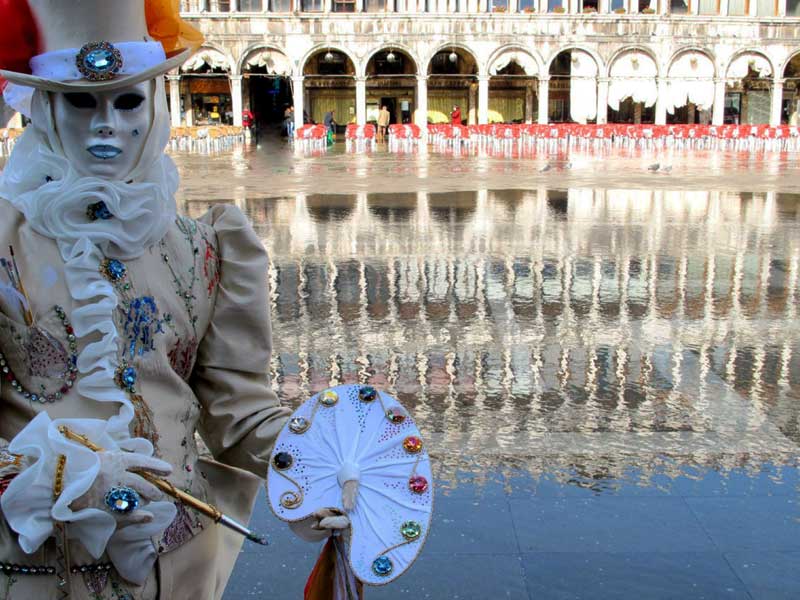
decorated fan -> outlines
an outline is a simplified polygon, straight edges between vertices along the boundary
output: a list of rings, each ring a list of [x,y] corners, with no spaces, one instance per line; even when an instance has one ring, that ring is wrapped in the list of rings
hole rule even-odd
[[[349,517],[351,525],[350,539],[344,553],[356,578],[367,585],[382,585],[390,582],[407,570],[421,551],[429,529],[433,506],[433,493],[430,461],[415,423],[394,398],[369,386],[343,385],[320,392],[299,407],[278,437],[271,459],[267,482],[270,505],[277,516],[285,521],[300,521],[320,509],[339,509]],[[347,512],[343,503],[343,489],[347,481],[358,481],[354,507]]]

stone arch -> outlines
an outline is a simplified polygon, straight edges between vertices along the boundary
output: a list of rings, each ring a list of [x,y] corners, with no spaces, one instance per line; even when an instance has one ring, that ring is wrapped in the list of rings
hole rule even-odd
[[[597,71],[598,77],[599,75],[606,72],[606,66],[600,55],[594,50],[585,46],[577,44],[571,44],[556,50],[549,58],[546,63],[546,68],[545,72],[548,76],[553,63],[560,54],[567,51],[576,50],[588,54],[594,61]]]
[[[251,58],[263,51],[277,52],[284,57],[291,70],[286,76],[291,77],[294,73],[295,64],[284,49],[276,45],[261,43],[257,43],[246,48],[242,53],[237,63],[237,73],[244,73],[246,65]]]
[[[490,56],[486,64],[486,71],[487,75],[492,75],[491,72],[497,61],[507,53],[521,53],[529,57],[535,65],[536,69],[536,73],[526,73],[531,76],[540,76],[544,74],[544,65],[542,60],[538,53],[534,51],[517,44],[507,44],[496,49]]]
[[[800,48],[790,54],[780,68],[780,77],[786,77],[786,71],[791,63],[796,59],[800,57]]]
[[[366,75],[366,70],[371,60],[378,54],[383,51],[390,50],[398,50],[410,58],[414,63],[416,70],[416,75],[424,75],[421,71],[421,62],[415,51],[405,44],[399,43],[383,43],[369,51],[364,57],[362,63],[357,71],[358,76],[363,77]]]
[[[655,52],[647,46],[635,44],[636,45],[625,46],[619,49],[612,54],[607,62],[605,76],[610,78],[612,67],[617,60],[629,52],[642,52],[652,59],[656,67],[657,76],[661,76],[663,72],[659,59]]]
[[[762,76],[769,77],[777,73],[777,67],[769,56],[761,50],[752,48],[736,51],[726,65],[724,71],[724,75],[726,78],[730,77],[731,68],[738,64],[739,59],[749,55],[753,55],[762,59],[768,68],[770,72]],[[759,69],[759,74],[762,72]]]
[[[314,46],[305,53],[298,63],[297,72],[297,76],[302,76],[304,72],[309,60],[321,52],[329,50],[339,52],[344,55],[352,62],[354,69],[354,77],[359,73],[363,72],[363,68],[355,55],[343,45],[322,43]]]
[[[453,49],[457,49],[467,53],[474,61],[477,69],[477,75],[479,76],[485,72],[485,65],[482,65],[478,58],[478,53],[466,44],[456,42],[454,43],[443,44],[439,46],[430,53],[425,61],[425,68],[424,73],[429,74],[432,62],[434,57],[441,52]]]
[[[693,52],[703,55],[708,58],[714,70],[713,76],[717,77],[719,73],[716,57],[710,50],[699,46],[688,46],[679,49],[672,54],[665,66],[661,71],[665,76],[668,76],[670,70],[676,61],[680,59],[685,54]]]
[[[190,58],[181,65],[180,70],[183,72],[187,72],[186,66],[194,67],[187,70],[192,71],[206,63],[213,67],[218,66],[224,66],[231,75],[235,75],[239,73],[237,69],[237,63],[226,49],[222,48],[210,43],[206,43]],[[209,64],[208,59],[214,60]]]

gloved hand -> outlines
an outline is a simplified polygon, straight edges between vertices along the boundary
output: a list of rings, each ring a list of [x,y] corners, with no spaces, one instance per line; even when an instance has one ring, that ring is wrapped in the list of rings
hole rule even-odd
[[[71,509],[76,511],[88,508],[97,508],[111,512],[117,520],[118,528],[151,522],[154,515],[145,509],[140,508],[127,514],[110,511],[105,502],[105,497],[109,490],[115,487],[129,487],[139,494],[142,505],[163,499],[163,492],[132,470],[143,470],[159,477],[165,477],[171,474],[172,468],[170,464],[150,456],[117,450],[99,452],[100,470],[93,484],[84,495],[72,502]]]
[[[347,530],[350,526],[350,521],[348,517],[337,510],[328,508],[318,510],[302,521],[294,522],[289,523],[290,529],[299,537],[308,542],[319,542],[329,537],[334,531],[341,530]]]

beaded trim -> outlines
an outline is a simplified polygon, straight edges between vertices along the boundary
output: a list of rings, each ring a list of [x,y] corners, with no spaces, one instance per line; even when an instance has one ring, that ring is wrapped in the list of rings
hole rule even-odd
[[[22,565],[13,563],[0,562],[0,572],[7,574],[27,575],[31,576],[56,575],[56,568],[51,566]],[[70,568],[71,574],[91,574],[104,573],[112,570],[113,565],[109,562],[86,565],[77,565]]]
[[[64,478],[64,474],[67,458],[64,454],[58,456],[58,458],[54,477],[53,496],[54,500],[57,501],[60,497],[63,491]]]
[[[66,333],[70,353],[67,368],[63,375],[64,381],[60,389],[55,392],[48,392],[43,388],[37,393],[24,388],[10,367],[4,354],[0,351],[0,369],[2,376],[11,386],[15,390],[26,399],[44,404],[56,402],[69,392],[77,378],[77,340],[70,322],[61,306],[55,306],[54,310],[61,321]]]

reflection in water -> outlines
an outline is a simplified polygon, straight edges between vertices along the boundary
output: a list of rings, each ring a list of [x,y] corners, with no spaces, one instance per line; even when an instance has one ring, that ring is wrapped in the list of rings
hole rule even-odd
[[[800,255],[800,204],[797,197],[779,194],[573,189],[566,191],[541,190],[305,196],[240,200],[270,252],[275,353],[272,364],[275,387],[284,402],[294,407],[314,392],[342,382],[370,381],[400,398],[429,437],[444,469],[463,460],[490,461],[499,454],[507,465],[523,463],[536,472],[571,466],[580,473],[620,475],[632,464],[648,473],[694,464],[724,466],[796,461],[800,439],[800,339],[797,322]],[[198,215],[206,206],[191,202],[186,210]]]

